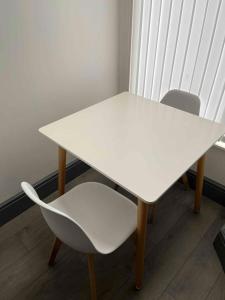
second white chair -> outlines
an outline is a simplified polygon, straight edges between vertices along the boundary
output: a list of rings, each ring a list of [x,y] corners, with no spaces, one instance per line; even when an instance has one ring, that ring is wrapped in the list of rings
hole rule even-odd
[[[198,96],[191,93],[175,89],[167,92],[164,96],[160,102],[161,103],[175,108],[192,114],[199,115],[201,102]],[[188,178],[186,174],[183,174],[182,179],[183,183],[186,188],[186,190],[189,186]],[[156,205],[153,205],[150,220],[151,218],[151,223],[153,223],[155,218],[155,215]]]
[[[137,208],[135,204],[125,197],[117,192],[102,184],[91,182],[80,184],[55,200],[47,204],[41,200],[32,186],[26,182],[22,182],[21,185],[23,190],[30,199],[40,206],[44,218],[51,229],[57,237],[50,260],[49,265],[53,264],[61,242],[66,244],[76,250],[87,254],[90,280],[91,294],[92,300],[97,299],[96,292],[96,282],[94,268],[93,254],[97,253],[108,254],[120,247],[136,229],[136,222]]]
[[[160,102],[161,103],[175,108],[192,114],[199,115],[200,109],[200,100],[198,96],[191,93],[175,89],[166,93]],[[189,186],[188,179],[186,174],[185,173],[182,177],[183,182],[186,188]]]

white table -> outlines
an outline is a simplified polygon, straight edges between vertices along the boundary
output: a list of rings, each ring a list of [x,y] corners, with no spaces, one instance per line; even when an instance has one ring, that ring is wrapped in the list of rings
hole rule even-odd
[[[156,102],[147,100],[142,97],[135,96],[125,92],[59,120],[41,128],[40,132],[59,145],[59,192],[64,194],[66,155],[66,151],[71,153],[134,195],[138,197],[137,236],[136,281],[136,288],[141,288],[144,265],[144,254],[147,218],[149,204],[155,203],[163,193],[189,169],[192,164],[198,160],[195,205],[195,211],[199,211],[203,184],[204,170],[204,154],[225,132],[225,127],[221,125]]]

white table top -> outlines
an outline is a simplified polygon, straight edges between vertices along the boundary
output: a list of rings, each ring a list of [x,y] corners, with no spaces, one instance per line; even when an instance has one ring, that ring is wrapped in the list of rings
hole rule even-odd
[[[41,128],[39,131],[56,143],[110,179],[146,202],[154,202],[198,159],[225,133],[225,126],[198,117],[162,104],[129,94],[125,92],[59,120]]]

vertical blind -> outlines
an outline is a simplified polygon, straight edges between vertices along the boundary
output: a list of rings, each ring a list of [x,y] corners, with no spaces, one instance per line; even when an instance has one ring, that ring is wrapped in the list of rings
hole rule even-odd
[[[201,98],[201,107],[200,116],[220,122],[225,123],[225,1],[221,0],[133,0],[132,32],[131,55],[130,78],[130,84],[129,88],[132,93],[137,94],[159,102],[162,97],[168,90],[175,89],[179,89],[196,94]]]

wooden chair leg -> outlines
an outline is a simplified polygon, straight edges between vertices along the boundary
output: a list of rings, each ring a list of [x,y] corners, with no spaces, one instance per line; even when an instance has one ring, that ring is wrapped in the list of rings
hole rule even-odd
[[[48,264],[49,266],[53,266],[54,265],[56,256],[62,243],[57,237],[54,242],[53,247],[51,251],[51,252]]]
[[[92,254],[88,254],[88,262],[89,276],[90,282],[91,296],[91,300],[96,300],[97,298],[96,283],[96,279],[94,267],[94,255]]]
[[[188,190],[190,188],[188,178],[186,172],[184,175],[183,173],[182,180],[186,190]]]
[[[149,207],[151,207],[150,216],[149,220],[150,224],[154,224],[156,219],[156,213],[157,205],[155,202],[154,204]]]

